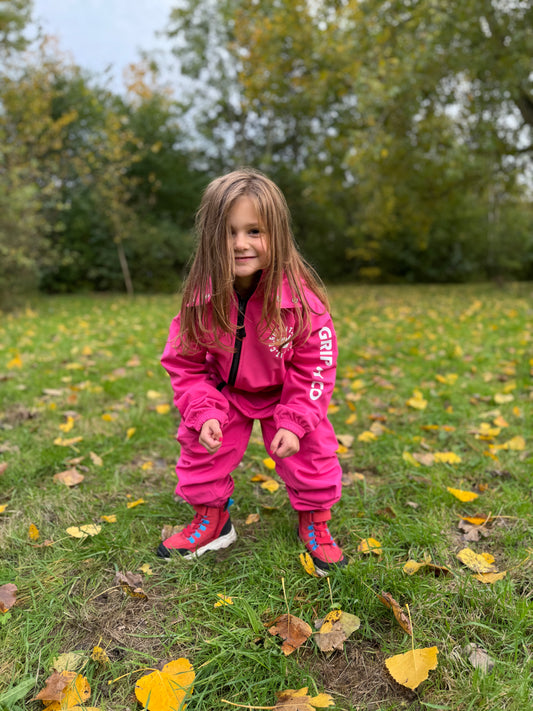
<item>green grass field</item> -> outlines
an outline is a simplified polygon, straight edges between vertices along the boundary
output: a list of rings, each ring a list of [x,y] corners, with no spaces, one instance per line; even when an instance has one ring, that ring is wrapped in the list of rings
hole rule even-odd
[[[330,292],[340,347],[339,370],[330,416],[342,444],[339,454],[345,475],[344,493],[330,526],[349,558],[349,566],[326,579],[309,576],[300,562],[294,515],[282,486],[272,493],[252,478],[258,474],[276,477],[264,464],[266,453],[256,433],[237,472],[232,516],[239,538],[233,547],[190,563],[161,561],[154,556],[164,526],[189,523],[190,508],[173,500],[177,422],[168,377],[158,363],[170,321],[178,306],[177,297],[125,297],[95,296],[44,298],[17,314],[1,316],[0,335],[0,586],[16,584],[16,603],[0,615],[0,710],[42,709],[43,702],[35,698],[63,654],[78,651],[78,669],[92,687],[86,706],[108,711],[143,708],[133,694],[139,677],[182,656],[191,662],[196,675],[189,711],[276,706],[278,691],[308,687],[310,696],[330,693],[336,709],[485,711],[533,709],[532,502],[533,442],[533,304],[531,284],[506,286],[334,287]],[[335,607],[359,617],[362,625],[344,643],[342,650],[322,653],[312,637],[288,657],[281,650],[281,640],[267,631],[272,621],[286,611],[312,625]],[[392,680],[384,660],[411,650],[437,646],[438,665],[414,691]],[[499,580],[480,582],[456,554],[465,548],[492,556]],[[388,591],[411,617],[414,632],[411,640],[377,595]],[[141,574],[144,596],[130,596],[115,580],[116,572]],[[425,561],[450,569],[447,576],[426,565],[410,576],[402,568],[408,560]],[[102,526],[98,534],[83,539],[72,537],[65,529],[89,524]],[[479,668],[469,659],[469,644],[490,656],[490,668]],[[54,475],[74,468],[84,479],[72,487],[56,481]],[[361,542],[371,537],[381,544],[381,553],[358,551]],[[474,500],[462,503],[447,487],[478,494]],[[479,514],[488,521],[480,526],[465,525],[461,518]],[[102,647],[110,661],[102,662],[91,658],[94,647]],[[230,596],[233,604],[214,606],[221,596]]]

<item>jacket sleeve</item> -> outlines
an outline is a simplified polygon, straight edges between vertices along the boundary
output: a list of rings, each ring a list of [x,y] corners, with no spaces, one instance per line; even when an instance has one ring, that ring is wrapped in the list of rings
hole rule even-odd
[[[280,402],[276,407],[274,413],[274,420],[277,428],[284,428],[294,433],[300,438],[305,434],[315,429],[321,420],[325,419],[335,383],[337,358],[337,341],[331,317],[327,312],[319,315],[313,314],[310,336],[305,342],[295,345],[292,360],[287,366],[287,371],[284,380]]]
[[[226,399],[210,381],[206,350],[199,348],[184,355],[181,350],[179,339],[180,319],[178,315],[171,323],[168,340],[161,358],[161,363],[170,376],[172,388],[174,393],[174,403],[181,414],[185,425],[199,432],[206,421],[210,419],[217,419],[223,427],[228,421],[228,403]]]

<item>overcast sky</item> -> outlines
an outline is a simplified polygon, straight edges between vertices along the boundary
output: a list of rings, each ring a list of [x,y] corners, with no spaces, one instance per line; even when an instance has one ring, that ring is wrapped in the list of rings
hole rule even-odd
[[[72,53],[75,63],[94,72],[102,73],[109,65],[113,65],[112,74],[113,78],[112,87],[116,90],[122,89],[122,71],[129,63],[139,61],[139,49],[152,50],[165,47],[165,41],[161,38],[157,39],[156,33],[166,27],[170,10],[177,0],[34,0],[34,17],[41,25],[44,32],[56,36],[59,40],[60,49]]]

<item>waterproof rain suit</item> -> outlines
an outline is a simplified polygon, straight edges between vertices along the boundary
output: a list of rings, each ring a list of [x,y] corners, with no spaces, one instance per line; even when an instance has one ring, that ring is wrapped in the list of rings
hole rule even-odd
[[[339,500],[341,492],[341,469],[335,453],[338,445],[327,411],[335,381],[337,354],[336,338],[331,318],[320,301],[309,291],[304,292],[312,311],[311,328],[307,338],[295,338],[281,349],[262,335],[260,326],[263,298],[262,281],[246,301],[234,294],[230,319],[237,325],[236,334],[218,334],[221,344],[182,353],[179,340],[180,316],[171,322],[169,338],[160,361],[170,376],[175,403],[182,416],[177,436],[182,450],[176,468],[178,479],[176,493],[192,505],[223,506],[234,490],[232,473],[241,461],[248,443],[254,419],[259,419],[266,448],[270,453],[270,444],[279,427],[294,433],[300,440],[300,452],[282,459],[273,456],[278,474],[285,483],[291,504],[295,510],[328,510]],[[280,301],[282,316],[288,338],[293,335],[297,322],[296,309],[303,308],[284,280]],[[215,454],[209,454],[197,439],[202,426],[209,418],[220,421],[223,436],[222,445]]]

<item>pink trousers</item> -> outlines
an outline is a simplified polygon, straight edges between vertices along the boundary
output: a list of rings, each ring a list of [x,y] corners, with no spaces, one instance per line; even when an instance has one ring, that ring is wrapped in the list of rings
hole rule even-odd
[[[223,506],[234,491],[233,472],[241,461],[248,444],[254,420],[231,407],[228,423],[223,427],[223,440],[220,449],[214,454],[210,454],[198,441],[199,433],[181,423],[176,437],[181,446],[181,453],[176,468],[178,480],[176,493],[191,505]],[[297,511],[328,510],[340,499],[342,471],[335,453],[338,445],[332,424],[325,418],[312,433],[304,435],[300,440],[300,449],[298,453],[282,459],[272,457],[276,464],[276,471],[285,484],[292,507]],[[277,430],[272,416],[260,420],[265,447],[270,453],[270,444]]]

